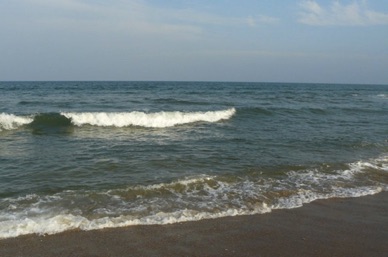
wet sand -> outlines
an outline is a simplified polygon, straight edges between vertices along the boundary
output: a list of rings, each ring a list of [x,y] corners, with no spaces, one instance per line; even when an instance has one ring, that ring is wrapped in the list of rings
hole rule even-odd
[[[99,256],[103,257],[114,256],[300,256],[336,256],[369,257],[388,256],[388,191],[376,195],[358,198],[344,199],[333,199],[316,201],[301,208],[286,210],[277,210],[267,214],[222,218],[218,219],[157,226],[138,226],[90,231],[73,231],[47,236],[30,235],[0,240],[0,256],[22,257],[47,256]]]

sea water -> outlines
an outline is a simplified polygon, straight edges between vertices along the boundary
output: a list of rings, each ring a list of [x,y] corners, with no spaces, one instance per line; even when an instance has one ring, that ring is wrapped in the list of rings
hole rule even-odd
[[[388,85],[338,85],[316,84],[251,83],[196,82],[0,82],[0,239],[33,233],[51,234],[73,229],[86,230],[142,224],[164,224],[228,216],[266,213],[274,209],[299,207],[314,200],[338,197],[358,197],[388,190]]]

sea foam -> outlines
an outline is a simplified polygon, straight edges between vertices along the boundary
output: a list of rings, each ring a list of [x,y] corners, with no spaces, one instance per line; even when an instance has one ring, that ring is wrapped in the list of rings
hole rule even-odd
[[[17,116],[12,114],[2,113],[0,115],[0,131],[5,130],[10,130],[15,129],[23,125],[31,123],[33,120],[33,118],[25,116]]]
[[[46,196],[33,194],[0,200],[0,206],[5,206],[0,211],[0,238],[8,238],[32,233],[41,234],[53,234],[73,229],[89,230],[137,225],[166,224],[231,216],[266,213],[276,209],[288,209],[300,207],[306,204],[319,199],[358,197],[375,194],[388,190],[388,186],[384,179],[360,183],[360,176],[366,176],[371,173],[375,174],[386,174],[387,154],[374,159],[349,163],[346,169],[334,169],[329,172],[324,172],[318,168],[295,171],[291,171],[275,179],[266,178],[261,176],[245,176],[230,177],[202,175],[187,177],[166,183],[160,183],[148,185],[137,185],[121,188],[99,191],[77,190],[69,190]],[[69,208],[69,202],[73,202],[75,208]],[[96,207],[90,211],[90,206]]]
[[[216,122],[223,120],[230,119],[236,112],[235,108],[225,110],[201,112],[182,112],[178,111],[170,112],[164,112],[148,113],[136,111],[132,112],[116,112],[112,113],[102,112],[85,112],[81,113],[69,112],[63,112],[62,115],[71,120],[74,125],[81,126],[86,124],[96,126],[107,126],[120,127],[135,126],[157,128],[171,127],[176,125],[185,124],[203,121],[204,122]]]

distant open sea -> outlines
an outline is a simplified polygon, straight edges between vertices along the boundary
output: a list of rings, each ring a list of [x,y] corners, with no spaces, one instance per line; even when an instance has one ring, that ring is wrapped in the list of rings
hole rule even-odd
[[[229,216],[265,213],[275,209],[299,207],[314,200],[341,197],[357,197],[388,191],[388,85],[291,84],[277,83],[168,82],[0,82],[0,239],[33,233],[52,234],[73,229],[86,230],[142,224],[164,224]]]

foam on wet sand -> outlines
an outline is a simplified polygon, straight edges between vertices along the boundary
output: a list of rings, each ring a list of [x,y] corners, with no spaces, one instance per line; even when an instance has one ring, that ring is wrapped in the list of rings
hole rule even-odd
[[[129,226],[131,227],[86,231],[71,231],[48,236],[29,235],[0,240],[0,256],[152,256],[386,256],[388,249],[388,192],[383,192],[375,195],[356,198],[319,200],[299,208],[293,209],[276,210],[270,213],[254,215],[230,217],[165,225]]]

